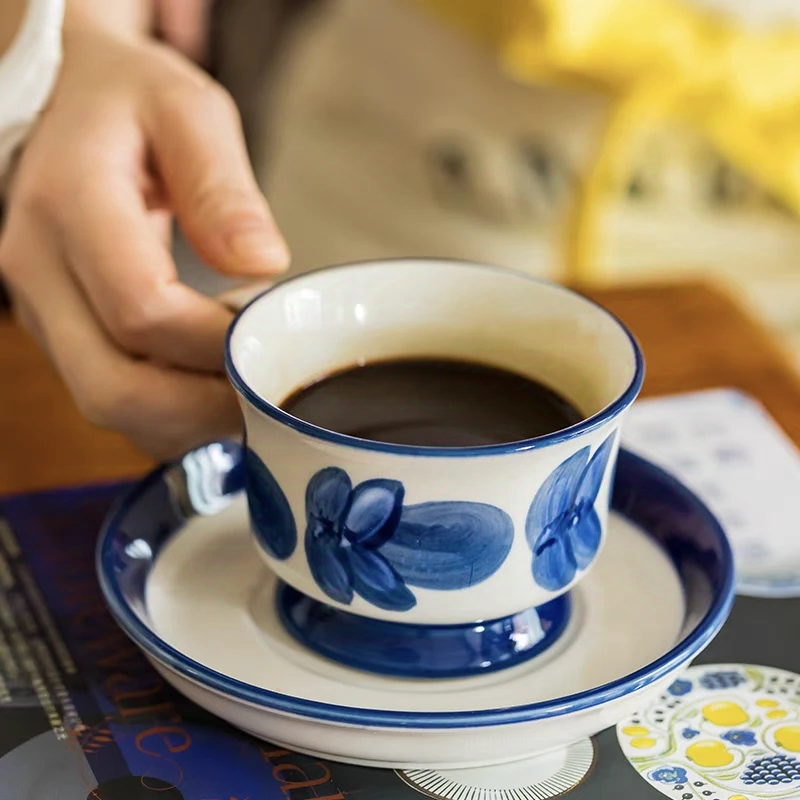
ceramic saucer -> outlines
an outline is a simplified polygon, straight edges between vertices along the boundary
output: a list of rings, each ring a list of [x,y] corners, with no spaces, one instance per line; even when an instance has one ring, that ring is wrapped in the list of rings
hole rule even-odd
[[[240,494],[236,446],[217,443],[188,455],[182,462],[159,469],[130,491],[111,515],[98,543],[98,576],[113,615],[165,678],[189,698],[241,729],[285,747],[331,759],[378,767],[443,769],[508,762],[563,747],[605,729],[649,702],[708,644],[727,618],[733,595],[732,555],[719,524],[694,495],[660,469],[625,451],[618,462],[609,538],[597,565],[572,594],[574,609],[567,631],[549,651],[523,664],[487,675],[458,679],[416,680],[374,675],[334,663],[303,648],[281,625],[274,604],[276,582],[256,554],[249,533],[245,499]]]

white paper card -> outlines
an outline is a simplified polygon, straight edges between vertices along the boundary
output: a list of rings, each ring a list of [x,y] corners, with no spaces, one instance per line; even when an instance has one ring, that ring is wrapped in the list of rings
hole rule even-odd
[[[736,557],[738,593],[766,597],[800,597],[800,451],[757,401],[739,391],[726,389],[691,393],[639,401],[632,407],[623,429],[623,445],[673,473],[698,495],[716,515],[727,532]]]

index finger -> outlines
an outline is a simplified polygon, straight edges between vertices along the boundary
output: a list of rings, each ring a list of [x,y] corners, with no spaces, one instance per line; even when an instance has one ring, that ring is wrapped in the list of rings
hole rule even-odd
[[[96,315],[111,338],[129,353],[186,368],[220,372],[223,368],[223,340],[232,315],[223,305],[181,283],[173,260],[134,185],[120,180],[116,174],[97,174],[77,198],[64,229],[64,244],[72,271],[87,296]]]

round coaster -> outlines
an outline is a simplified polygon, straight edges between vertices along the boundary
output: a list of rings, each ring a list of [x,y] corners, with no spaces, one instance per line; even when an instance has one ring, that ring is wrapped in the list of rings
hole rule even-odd
[[[745,665],[704,665],[691,668],[648,708],[620,722],[617,727],[617,735],[624,754],[642,777],[662,793],[678,800],[752,800],[756,798],[800,798],[800,675],[774,668]]]
[[[593,767],[595,760],[595,748],[592,740],[584,739],[565,748],[540,756],[497,766],[455,770],[418,770],[396,771],[400,778],[410,786],[428,796],[442,800],[537,800],[547,800],[566,793],[583,781]]]

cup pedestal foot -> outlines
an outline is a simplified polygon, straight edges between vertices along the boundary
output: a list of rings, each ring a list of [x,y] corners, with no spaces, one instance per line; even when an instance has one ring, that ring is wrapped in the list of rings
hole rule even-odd
[[[482,674],[517,665],[539,655],[552,646],[564,632],[570,619],[572,604],[567,594],[542,605],[504,618],[454,625],[430,625],[399,623],[373,619],[346,612],[311,598],[282,583],[276,593],[277,610],[284,627],[303,646],[336,662],[369,672],[407,678],[454,678]]]

